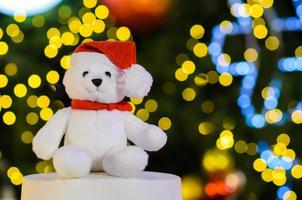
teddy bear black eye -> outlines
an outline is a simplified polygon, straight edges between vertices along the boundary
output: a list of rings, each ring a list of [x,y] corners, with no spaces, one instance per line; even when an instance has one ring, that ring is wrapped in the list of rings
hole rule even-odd
[[[82,74],[83,78],[84,77],[89,73],[88,71],[84,71]]]
[[[111,77],[111,73],[107,71],[106,73],[105,71],[105,75],[109,77]]]

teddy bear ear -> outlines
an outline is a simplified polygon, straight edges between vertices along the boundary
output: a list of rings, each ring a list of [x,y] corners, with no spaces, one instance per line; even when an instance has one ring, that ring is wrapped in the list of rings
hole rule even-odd
[[[137,64],[133,64],[130,68],[124,69],[123,72],[121,86],[124,92],[125,92],[125,96],[133,98],[141,98],[147,95],[149,92],[151,88],[153,81],[151,74],[143,67],[142,66]]]

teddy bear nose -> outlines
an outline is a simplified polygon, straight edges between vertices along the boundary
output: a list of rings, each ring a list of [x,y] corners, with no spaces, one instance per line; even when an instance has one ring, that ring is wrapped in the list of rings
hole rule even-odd
[[[97,87],[99,87],[102,83],[102,79],[92,79],[92,83]]]

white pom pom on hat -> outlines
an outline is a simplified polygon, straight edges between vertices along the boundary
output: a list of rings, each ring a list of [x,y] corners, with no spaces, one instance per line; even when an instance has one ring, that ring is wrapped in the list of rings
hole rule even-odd
[[[136,98],[141,98],[147,95],[151,88],[153,80],[151,75],[141,66],[136,63],[136,47],[134,42],[130,41],[125,42],[117,41],[92,41],[83,43],[77,47],[74,53],[89,52],[94,52],[103,54],[107,56],[112,63],[123,71],[123,75],[119,83],[124,92],[125,96]]]

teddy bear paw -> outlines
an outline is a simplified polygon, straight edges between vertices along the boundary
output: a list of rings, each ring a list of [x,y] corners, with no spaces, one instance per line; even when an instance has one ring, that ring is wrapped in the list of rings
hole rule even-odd
[[[83,177],[89,174],[90,172],[93,160],[90,152],[84,149],[76,147],[70,146],[63,146],[55,152],[53,159],[53,164],[56,171],[60,176],[67,178],[74,178]]]
[[[151,126],[147,129],[146,134],[146,136],[144,140],[145,140],[144,149],[148,151],[157,151],[163,147],[166,143],[167,141],[167,136],[161,129],[156,126]]]
[[[103,167],[104,171],[111,175],[115,176],[124,177],[130,177],[134,176],[140,172],[144,170],[148,162],[148,154],[140,148],[135,146],[126,146],[128,147],[117,148],[110,151],[104,156],[103,161]]]

